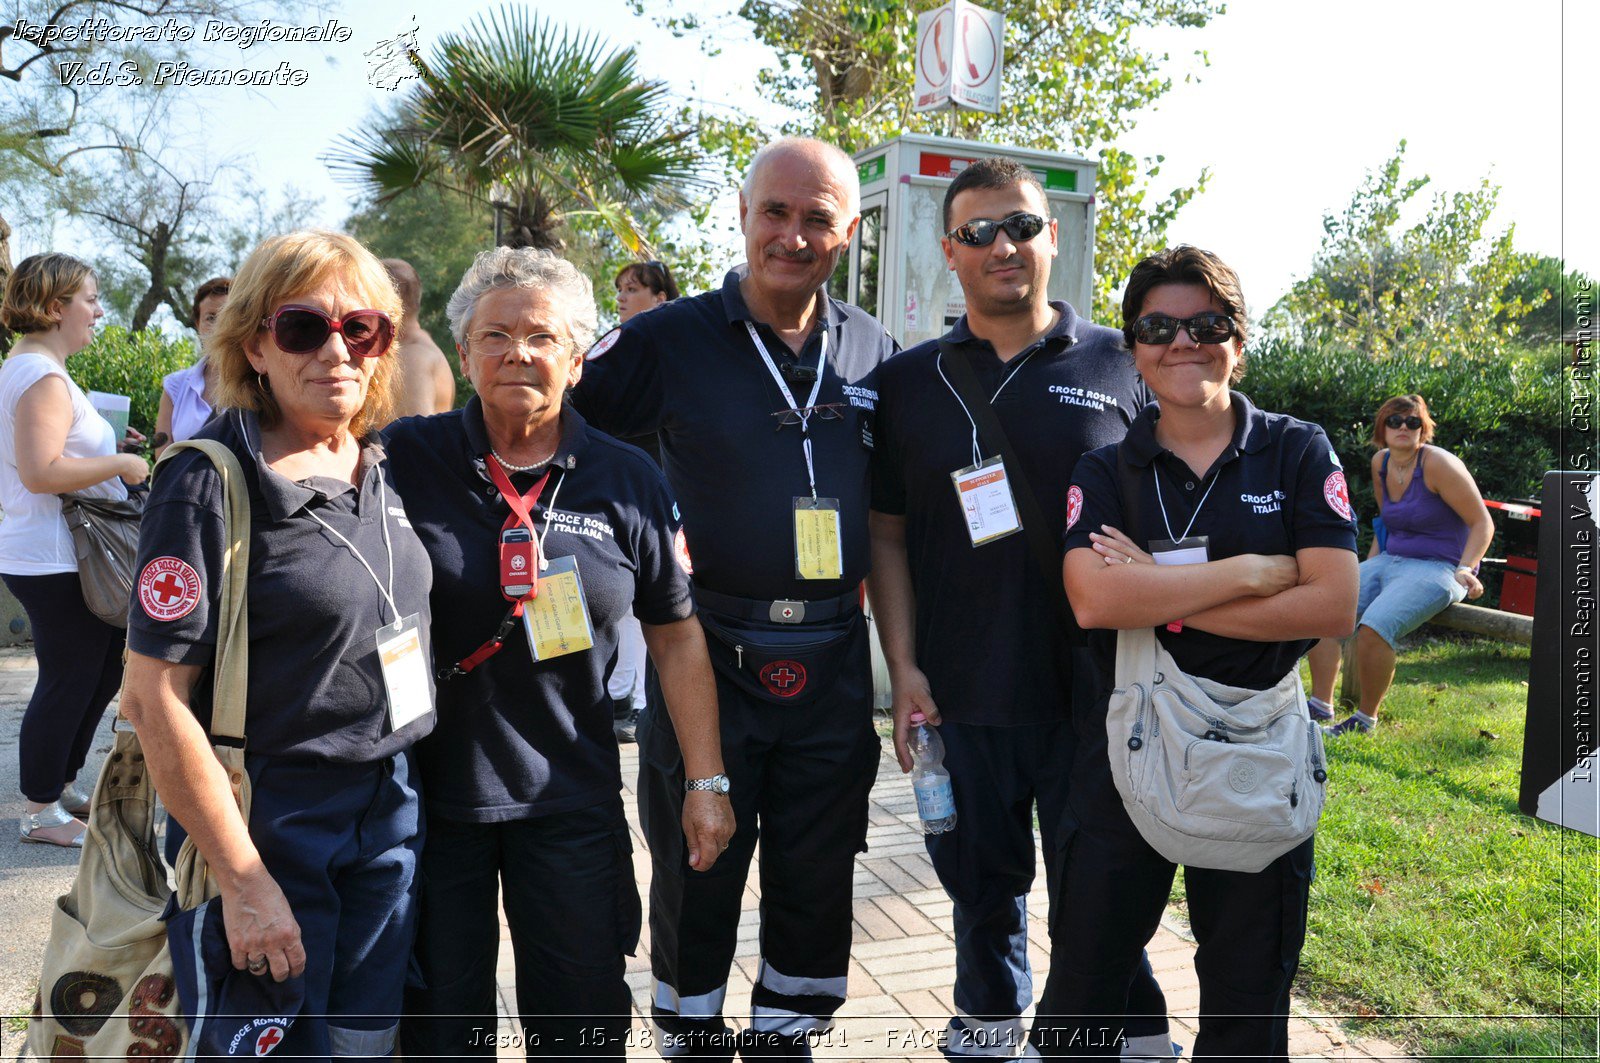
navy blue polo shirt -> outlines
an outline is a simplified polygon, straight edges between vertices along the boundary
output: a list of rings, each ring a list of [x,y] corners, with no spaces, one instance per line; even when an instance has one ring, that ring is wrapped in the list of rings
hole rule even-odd
[[[314,477],[297,483],[270,468],[262,456],[258,419],[251,411],[228,410],[211,420],[196,436],[224,442],[240,460],[252,506],[247,608],[249,628],[247,747],[251,754],[321,759],[349,763],[378,762],[403,750],[434,728],[432,712],[396,732],[390,729],[387,694],[377,652],[377,631],[395,618],[382,592],[351,546],[388,586],[392,546],[393,597],[401,615],[418,614],[429,672],[433,664],[428,642],[430,573],[425,552],[410,525],[384,451],[374,436],[363,443],[359,463],[359,487],[334,478]],[[163,464],[151,490],[140,530],[138,581],[130,608],[128,642],[133,651],[172,663],[206,665],[192,693],[191,707],[204,727],[210,724],[217,604],[220,600],[225,506],[219,474],[206,456],[185,450]],[[318,519],[350,541],[346,546]]]
[[[964,724],[1013,725],[1067,718],[1070,714],[1070,661],[1047,587],[1025,532],[973,547],[950,474],[972,464],[972,425],[952,389],[941,377],[939,343],[930,340],[889,361],[880,371],[873,477],[873,510],[906,517],[906,546],[916,601],[916,653],[944,719]],[[1064,522],[1071,472],[1084,452],[1121,439],[1148,396],[1118,332],[1081,319],[1065,302],[1052,302],[1060,320],[1038,344],[1003,363],[989,342],[973,336],[964,315],[945,338],[970,365],[1023,466],[1006,472],[1027,482],[1043,513],[1052,542]],[[980,439],[979,449],[985,459],[996,455]]]
[[[1154,539],[1178,538],[1194,517],[1192,535],[1208,535],[1211,561],[1248,553],[1290,555],[1303,548],[1356,549],[1355,529],[1343,467],[1321,426],[1284,415],[1259,411],[1238,391],[1231,393],[1236,426],[1233,438],[1211,469],[1200,476],[1155,440],[1159,406],[1146,407],[1129,430],[1127,440],[1141,488],[1138,531],[1126,527],[1118,485],[1116,446],[1104,447],[1085,456],[1073,476],[1074,489],[1082,493],[1081,513],[1067,528],[1063,549],[1090,548],[1089,534],[1104,524],[1126,531],[1142,546]],[[1264,690],[1282,679],[1316,640],[1258,642],[1224,637],[1187,627],[1176,633],[1157,627],[1158,638],[1185,672],[1233,686]],[[1114,674],[1115,632],[1092,632],[1091,641],[1109,679]],[[1155,491],[1159,476],[1166,521]]]
[[[562,412],[562,438],[552,462],[553,472],[532,512],[547,558],[575,557],[596,639],[590,649],[534,663],[520,620],[499,652],[470,672],[438,684],[439,725],[417,751],[429,813],[459,822],[500,822],[568,811],[613,799],[620,786],[620,765],[606,683],[616,660],[618,623],[630,610],[645,624],[666,624],[694,615],[687,575],[675,556],[674,541],[681,525],[661,472],[644,453],[590,427],[569,407]],[[385,435],[407,511],[433,563],[434,650],[441,667],[457,663],[491,638],[510,606],[500,593],[497,543],[510,509],[489,478],[483,460],[491,448],[476,395],[460,410],[431,417],[411,417],[390,426]],[[534,473],[512,473],[512,485],[524,493],[537,481]]]
[[[870,569],[868,534],[870,417],[876,402],[875,369],[897,349],[878,321],[857,308],[829,298],[815,331],[797,358],[768,326],[753,320],[738,288],[745,267],[729,272],[720,290],[674,301],[635,317],[595,346],[572,399],[595,425],[621,437],[660,431],[662,466],[681,505],[696,584],[716,592],[755,599],[821,600],[854,590]],[[802,580],[795,575],[793,499],[810,495],[799,425],[779,428],[775,414],[789,407],[749,336],[745,323],[754,325],[775,364],[817,367],[824,332],[827,337],[827,357],[816,405],[836,405],[840,419],[812,418],[810,427],[818,496],[839,499],[843,555],[840,581]],[[806,404],[810,385],[790,384],[797,406]]]

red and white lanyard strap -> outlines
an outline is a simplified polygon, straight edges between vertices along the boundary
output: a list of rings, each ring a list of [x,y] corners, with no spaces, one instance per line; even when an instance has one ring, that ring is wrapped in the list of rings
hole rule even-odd
[[[545,529],[543,535],[535,535],[532,511],[557,465],[552,464],[526,494],[518,493],[497,459],[490,453],[484,460],[491,479],[511,510],[502,527],[503,532],[521,523],[534,537],[534,564],[529,567],[530,592],[515,600],[503,618],[493,637],[455,665],[439,671],[437,678],[442,682],[468,673],[499,652],[522,613],[526,602],[536,597],[538,592],[538,572],[543,566],[544,540],[548,535],[554,512],[554,507],[564,475],[559,478],[546,509]]]
[[[805,460],[811,496],[817,498],[812,446],[809,434],[809,420],[814,410],[817,398],[820,392],[826,363],[827,332],[823,329],[816,375],[812,388],[804,406],[797,405],[794,397],[775,362],[770,355],[754,326],[746,320],[745,325],[754,345],[776,383],[790,410],[796,414],[800,421],[803,452]]]

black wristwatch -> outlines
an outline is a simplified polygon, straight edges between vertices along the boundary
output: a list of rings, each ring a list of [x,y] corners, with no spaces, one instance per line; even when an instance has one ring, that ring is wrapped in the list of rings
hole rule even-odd
[[[730,780],[726,774],[719,773],[710,777],[702,779],[687,779],[684,784],[685,792],[705,791],[721,795],[726,795],[730,792],[731,786]]]

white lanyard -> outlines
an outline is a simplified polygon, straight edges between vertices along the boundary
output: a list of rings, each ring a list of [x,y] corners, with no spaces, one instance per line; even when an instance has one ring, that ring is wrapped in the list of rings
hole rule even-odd
[[[546,519],[544,531],[539,535],[538,546],[539,566],[541,571],[548,568],[549,563],[545,545],[552,526],[555,513],[555,502],[565,478],[565,469],[557,464],[556,469],[560,474],[556,484],[552,489],[550,499],[546,506]]]
[[[1187,539],[1200,511],[1220,476],[1220,471],[1213,478],[1211,482],[1207,487],[1191,516],[1182,537],[1174,537],[1162,496],[1160,485],[1160,470],[1158,464],[1151,469],[1154,475],[1158,503],[1170,542],[1180,542]]]
[[[815,403],[820,391],[826,363],[827,330],[822,330],[821,347],[815,380],[804,407],[798,406],[780,371],[765,347],[756,329],[750,322],[746,321],[745,325],[754,344],[779,388],[790,410],[796,413],[800,421],[803,450],[811,495],[813,499],[817,498],[812,447],[809,435],[809,419],[814,411]]]
[[[396,623],[402,618],[392,594],[394,559],[387,518],[386,487],[380,471],[379,477],[380,489],[380,514],[384,541],[388,558],[388,587],[379,581],[373,569],[362,554],[349,539],[328,524],[308,507],[306,511],[309,516],[344,544],[367,571],[388,603]],[[358,496],[361,489],[357,485]]]
[[[972,428],[972,452],[974,465],[980,464],[983,459],[979,444],[978,432],[975,420],[960,395],[950,383],[941,366],[942,352],[936,359],[936,370],[945,384],[960,405]],[[1029,349],[1008,372],[1001,384],[990,398],[991,407],[995,400],[1037,350],[1043,348],[1043,340]]]

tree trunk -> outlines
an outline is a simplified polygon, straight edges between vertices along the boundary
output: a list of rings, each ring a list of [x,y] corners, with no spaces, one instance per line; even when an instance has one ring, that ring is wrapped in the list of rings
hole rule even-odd
[[[566,243],[556,234],[561,222],[554,214],[551,203],[536,190],[525,190],[519,193],[517,202],[503,207],[497,206],[503,224],[499,227],[501,245],[514,248],[526,247],[562,251]]]
[[[143,331],[156,311],[165,299],[167,288],[165,275],[167,258],[173,232],[168,224],[164,221],[157,224],[146,263],[150,276],[150,285],[140,300],[132,316],[131,331]]]

